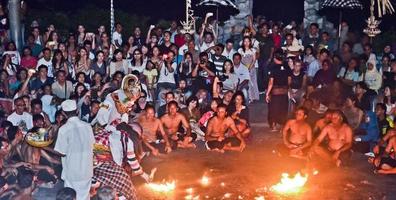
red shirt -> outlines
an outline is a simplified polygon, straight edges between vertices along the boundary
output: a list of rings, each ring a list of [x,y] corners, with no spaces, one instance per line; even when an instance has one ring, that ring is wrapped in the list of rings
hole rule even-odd
[[[176,34],[174,38],[176,46],[180,48],[180,47],[184,45],[186,41],[185,40],[183,35],[181,34]]]
[[[35,57],[31,56],[30,58],[24,57],[21,59],[21,64],[20,62],[21,67],[28,69],[36,69],[37,63],[37,59]]]
[[[280,35],[278,34],[272,34],[273,41],[274,45],[274,49],[278,49],[281,48],[281,40],[282,40]]]

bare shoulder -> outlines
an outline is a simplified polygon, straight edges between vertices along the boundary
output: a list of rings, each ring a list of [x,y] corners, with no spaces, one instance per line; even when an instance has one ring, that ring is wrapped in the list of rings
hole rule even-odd
[[[163,115],[160,119],[163,123],[165,121],[168,120],[169,116],[168,118],[168,114]]]
[[[177,119],[180,120],[185,119],[185,116],[181,113],[178,112],[177,115]]]
[[[344,124],[342,128],[343,128],[344,131],[351,132],[352,134],[352,129],[348,124]]]
[[[231,117],[227,117],[226,120],[227,124],[232,125],[230,124],[235,124],[233,119]]]

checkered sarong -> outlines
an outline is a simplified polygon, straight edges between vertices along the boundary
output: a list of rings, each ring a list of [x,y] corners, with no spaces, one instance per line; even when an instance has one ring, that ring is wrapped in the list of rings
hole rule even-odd
[[[327,7],[337,8],[354,9],[363,9],[363,7],[362,3],[358,0],[325,0],[322,5],[322,8]]]
[[[94,175],[93,180],[97,181],[103,184],[113,188],[114,190],[123,195],[129,200],[137,200],[136,191],[134,187],[130,177],[122,167],[113,162],[105,162],[94,168]]]

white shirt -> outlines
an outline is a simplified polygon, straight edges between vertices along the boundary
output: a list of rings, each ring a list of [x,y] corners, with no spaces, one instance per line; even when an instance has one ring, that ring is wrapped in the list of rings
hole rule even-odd
[[[230,50],[232,51],[227,51],[225,48],[222,54],[224,56],[228,59],[231,60],[233,60],[233,55],[237,52],[233,49]]]
[[[248,69],[245,65],[241,64],[237,67],[238,66],[234,66],[234,73],[235,73],[237,77],[240,81],[241,82],[245,80],[250,80],[250,73]]]
[[[3,57],[5,55],[10,55],[11,61],[14,64],[19,65],[21,60],[21,59],[20,55],[18,51],[6,51],[3,53]]]
[[[92,178],[93,174],[93,146],[95,142],[92,127],[87,123],[82,121],[76,116],[69,118],[65,124],[59,128],[58,137],[55,146],[54,150],[66,155],[67,156],[62,157],[62,166],[63,168],[61,178],[68,181],[79,181],[88,180]]]
[[[39,59],[37,64],[36,69],[38,72],[38,68],[40,65],[44,65],[48,67],[48,71],[47,76],[50,77],[54,77],[53,74],[53,69],[52,62],[51,60],[47,61],[44,58],[44,57],[40,59]]]
[[[159,76],[158,83],[171,83],[175,84],[175,80],[174,73],[176,70],[177,65],[174,61],[171,66],[173,70],[173,72],[170,72],[168,68],[165,65],[165,63],[162,64],[162,66],[160,70],[160,74]]]
[[[320,62],[316,59],[312,62],[310,63],[312,64],[309,64],[307,72],[307,76],[310,77],[314,77],[317,72],[321,67]]]
[[[112,43],[117,46],[115,42],[117,40],[118,40],[118,44],[121,45],[122,45],[122,36],[120,32],[119,34],[116,30],[113,34],[112,39]]]
[[[208,44],[204,42],[203,42],[201,46],[200,44],[199,50],[200,48],[200,52],[204,52],[205,51],[209,48],[215,46],[215,44],[213,40],[212,42]]]
[[[133,66],[131,62],[130,60],[129,62],[129,64],[128,68],[130,72],[135,71],[135,70],[139,72],[140,74],[143,73],[144,69],[146,68],[147,60],[145,62],[143,59],[143,62],[141,66]]]
[[[19,115],[15,112],[12,113],[12,114],[7,117],[7,120],[11,122],[14,126],[21,126],[23,132],[26,133],[29,129],[33,128],[33,124],[32,115],[24,111],[22,115]]]

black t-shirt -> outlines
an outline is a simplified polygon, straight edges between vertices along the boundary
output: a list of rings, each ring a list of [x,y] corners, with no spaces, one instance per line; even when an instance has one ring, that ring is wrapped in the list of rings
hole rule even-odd
[[[291,73],[290,68],[284,65],[277,64],[273,64],[270,68],[270,73],[269,71],[270,78],[273,78],[273,86],[280,87],[287,87],[288,85],[288,77],[289,77]]]
[[[171,51],[170,47],[174,44],[172,43],[168,46],[164,45],[166,44],[164,43],[159,46],[159,51],[160,49],[161,54],[166,54],[170,52]]]
[[[363,94],[362,98],[356,102],[356,106],[361,109],[361,110],[366,111],[371,109],[370,98],[368,94],[367,95],[367,91],[365,94]]]
[[[392,89],[395,89],[396,87],[396,73],[394,72],[390,72],[384,71],[383,74],[384,80],[383,78],[384,87],[388,86],[389,87]]]
[[[249,123],[249,110],[247,106],[246,105],[244,109],[242,109],[242,110],[238,116],[241,119],[247,120],[245,121]],[[233,104],[229,106],[227,110],[227,112],[230,116],[231,115],[236,111],[236,106]]]
[[[294,73],[291,73],[291,83],[290,87],[293,89],[301,89],[302,87],[303,81],[303,77],[304,79],[305,74],[304,72],[300,72],[299,75],[294,75]]]
[[[199,67],[198,72],[198,76],[202,78],[208,78],[209,76],[208,72],[203,69],[204,68]],[[215,67],[214,63],[210,62],[207,63],[207,68],[211,71],[216,74],[216,65]]]
[[[385,136],[387,132],[387,131],[391,129],[390,123],[386,117],[385,118],[381,120],[381,119],[378,118],[378,125],[380,136],[381,138]]]
[[[268,60],[270,56],[271,51],[272,50],[270,49],[274,47],[274,43],[272,37],[269,36],[265,37],[261,36],[263,35],[258,35],[257,34],[256,39],[259,43],[259,50],[260,48],[259,55],[260,53],[259,58],[261,60]]]

